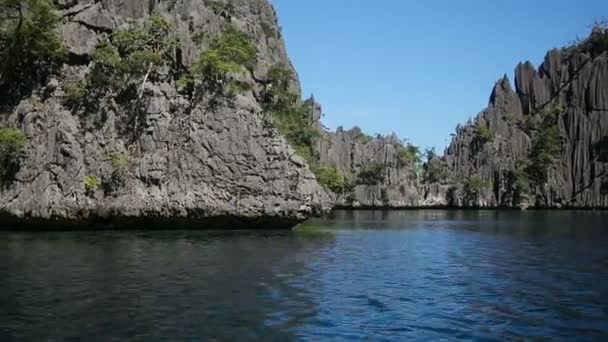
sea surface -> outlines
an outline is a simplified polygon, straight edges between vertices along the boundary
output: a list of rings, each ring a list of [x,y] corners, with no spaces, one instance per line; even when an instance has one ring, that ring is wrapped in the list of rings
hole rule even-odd
[[[314,341],[497,340],[608,340],[608,212],[576,211],[338,211],[329,218],[313,220],[293,231],[174,231],[0,232],[0,341]]]

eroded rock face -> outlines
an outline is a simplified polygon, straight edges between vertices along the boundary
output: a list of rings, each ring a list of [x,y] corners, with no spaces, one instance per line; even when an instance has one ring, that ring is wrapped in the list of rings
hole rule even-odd
[[[402,146],[402,142],[396,135],[371,137],[364,134],[360,128],[356,127],[346,131],[341,127],[334,132],[327,131],[320,123],[322,108],[312,99],[314,118],[321,135],[314,146],[315,152],[319,157],[320,164],[336,168],[340,174],[344,176],[348,185],[344,192],[335,194],[334,201],[338,207],[356,208],[367,207],[401,208],[421,206],[420,178],[412,164],[403,160],[399,156],[399,151]],[[382,172],[383,180],[373,184],[362,182],[358,174],[375,165],[382,165]]]
[[[275,64],[291,65],[281,38],[274,9],[267,1],[232,1],[228,8],[227,1],[184,0],[148,2],[138,0],[73,1],[62,3],[64,43],[77,63],[64,67],[71,75],[86,72],[95,45],[114,29],[126,25],[128,20],[144,18],[157,12],[169,21],[179,42],[179,56],[184,67],[190,65],[212,38],[220,33],[222,25],[228,22],[253,37],[258,50],[258,61],[253,73],[247,76],[254,88],[212,107],[191,101],[178,93],[174,82],[166,81],[145,84],[146,104],[138,127],[126,126],[130,112],[118,106],[102,105],[97,112],[78,115],[62,105],[62,78],[53,79],[44,88],[9,111],[1,114],[0,118],[4,123],[20,128],[29,139],[20,159],[20,167],[15,180],[0,191],[0,212],[4,222],[12,224],[35,222],[45,225],[55,222],[63,226],[93,221],[111,226],[132,223],[146,226],[161,223],[168,227],[175,222],[201,228],[272,227],[286,228],[328,209],[329,199],[325,191],[318,185],[304,160],[297,155],[278,132],[264,121],[258,99],[268,70]],[[129,156],[120,186],[110,181],[114,171],[112,156],[117,154]],[[86,191],[86,177],[94,177],[102,182],[100,188]]]
[[[608,167],[606,155],[606,143],[608,139],[608,52],[592,53],[580,45],[566,49],[548,51],[544,62],[537,70],[528,62],[519,64],[515,71],[515,91],[506,77],[495,84],[488,108],[478,115],[474,121],[458,129],[443,159],[445,166],[453,180],[481,177],[486,186],[474,196],[467,194],[462,182],[455,182],[434,194],[444,196],[446,204],[488,207],[544,207],[603,208],[608,207]],[[538,134],[526,126],[551,110],[558,112],[556,124],[561,140],[561,150],[546,171],[547,179],[541,184],[534,184],[524,198],[514,197],[512,173],[517,170],[517,163],[529,159],[534,139]],[[476,129],[481,126],[490,128],[494,138],[483,143],[476,140]]]
[[[322,131],[322,137],[316,147],[322,163],[336,167],[355,187],[347,194],[339,194],[336,201],[340,205],[350,207],[475,207],[608,208],[608,52],[604,45],[594,46],[590,43],[594,35],[608,35],[606,29],[595,29],[590,38],[573,47],[548,51],[543,64],[537,70],[530,62],[520,63],[515,70],[515,88],[506,75],[496,83],[491,93],[488,107],[465,125],[459,126],[444,156],[435,158],[425,166],[421,177],[412,166],[399,160],[399,139],[395,137],[381,137],[367,141],[361,141],[361,131],[357,128],[346,131],[340,128],[335,132]],[[561,141],[559,152],[544,172],[546,179],[539,184],[526,180],[527,191],[518,188],[522,171],[525,165],[529,165],[535,141],[542,133],[530,127],[542,120],[543,114],[558,111],[555,125]],[[357,185],[357,174],[372,163],[379,163],[385,166],[385,181],[375,185]],[[430,177],[428,164],[432,163],[440,177]]]

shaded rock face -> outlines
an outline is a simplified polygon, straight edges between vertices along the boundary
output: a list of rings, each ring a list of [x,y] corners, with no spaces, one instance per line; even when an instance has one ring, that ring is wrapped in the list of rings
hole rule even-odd
[[[497,83],[492,92],[488,108],[478,115],[475,120],[458,129],[443,158],[444,166],[453,181],[449,184],[438,184],[424,185],[428,190],[425,196],[443,197],[445,205],[493,207],[543,207],[608,208],[608,167],[606,155],[608,136],[608,52],[589,52],[582,44],[567,49],[553,50],[547,53],[544,63],[537,70],[528,62],[519,64],[515,71],[515,90],[506,76]],[[519,196],[514,192],[513,175],[521,163],[529,160],[534,148],[534,141],[542,134],[528,127],[551,111],[556,112],[555,126],[559,133],[559,151],[545,171],[546,178],[539,184],[533,184],[526,194]],[[463,181],[472,177],[482,180],[484,187],[474,193],[468,192]],[[479,126],[491,132],[491,139],[484,141],[479,140]]]
[[[365,135],[358,126],[346,131],[341,127],[334,132],[327,131],[320,123],[322,114],[321,106],[312,100],[314,122],[318,122],[318,127],[321,137],[317,139],[314,148],[315,152],[319,157],[320,164],[336,168],[340,174],[346,178],[347,187],[343,193],[335,194],[334,199],[336,206],[349,208],[374,207],[399,208],[408,207],[416,207],[421,205],[421,197],[419,192],[420,180],[413,165],[400,159],[399,151],[402,147],[402,141],[395,135],[385,137],[381,136],[372,137]],[[382,179],[377,182],[363,182],[359,175],[375,165],[381,165],[380,175]]]
[[[297,156],[281,135],[263,119],[259,99],[267,72],[274,64],[290,65],[279,30],[275,11],[267,1],[221,1],[181,0],[144,2],[137,0],[117,1],[62,1],[63,24],[61,31],[72,62],[63,69],[71,75],[87,72],[95,45],[114,29],[125,26],[128,20],[145,18],[156,12],[168,20],[179,43],[178,55],[184,68],[191,64],[227,21],[253,38],[258,51],[256,68],[246,76],[254,88],[211,107],[202,102],[194,104],[177,92],[175,81],[148,82],[145,87],[147,99],[138,132],[124,130],[124,118],[133,114],[118,106],[104,105],[95,113],[89,113],[83,118],[62,105],[62,78],[58,77],[15,107],[0,114],[1,123],[20,128],[27,136],[27,145],[19,158],[20,168],[12,182],[0,190],[0,215],[14,224],[36,222],[44,225],[55,222],[65,225],[85,223],[92,220],[110,225],[125,223],[144,224],[178,222],[202,228],[215,227],[287,227],[327,209],[329,198],[317,182],[303,159]],[[120,186],[112,185],[113,167],[112,155],[127,155],[128,161]],[[100,188],[87,189],[84,181],[92,176],[101,182]],[[92,125],[91,118],[103,118]]]

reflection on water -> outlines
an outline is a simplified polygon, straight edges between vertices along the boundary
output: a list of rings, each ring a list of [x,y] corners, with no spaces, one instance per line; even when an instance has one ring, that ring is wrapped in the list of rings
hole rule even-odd
[[[401,340],[409,338],[504,339],[552,337],[595,340],[608,338],[608,235],[605,230],[608,214],[599,212],[545,211],[339,211],[327,219],[313,220],[293,232],[134,232],[0,233],[0,309],[3,314],[0,324],[0,340],[164,340],[361,340]]]

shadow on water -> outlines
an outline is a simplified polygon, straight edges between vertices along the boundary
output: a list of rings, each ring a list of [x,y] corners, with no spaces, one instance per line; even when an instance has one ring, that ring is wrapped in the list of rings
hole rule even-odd
[[[312,267],[321,249],[332,247],[333,235],[307,235],[286,231],[207,232],[199,231],[143,232],[0,233],[4,247],[0,251],[0,277],[3,281],[0,302],[3,317],[0,323],[0,340],[43,340],[53,337],[63,340],[252,340],[293,340],[292,328],[304,320],[315,315],[320,304],[314,293],[319,287],[318,273]]]

